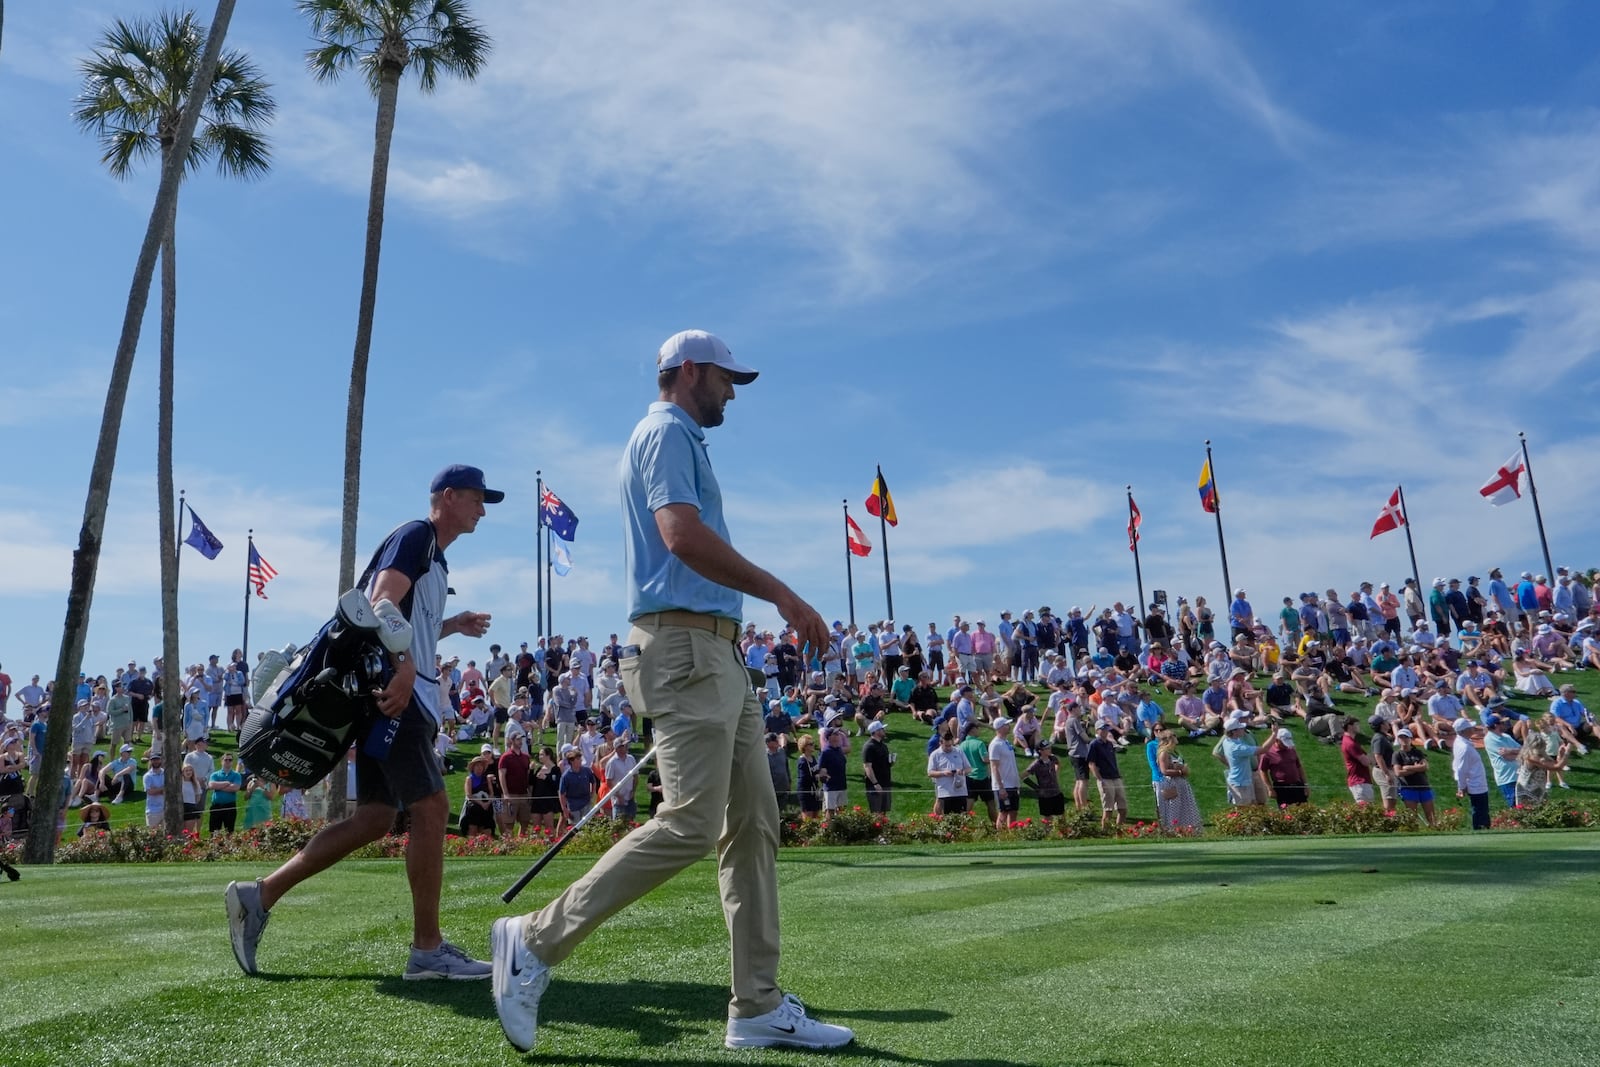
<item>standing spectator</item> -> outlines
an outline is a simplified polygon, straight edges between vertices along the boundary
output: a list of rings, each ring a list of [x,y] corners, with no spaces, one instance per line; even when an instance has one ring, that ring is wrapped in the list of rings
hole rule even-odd
[[[1074,771],[1073,797],[1075,809],[1079,811],[1087,810],[1089,806],[1087,792],[1092,770],[1089,760],[1089,751],[1093,738],[1083,720],[1080,706],[1075,701],[1069,706],[1070,712],[1065,726],[1064,737],[1069,761]]]
[[[1518,781],[1520,745],[1517,739],[1506,732],[1506,720],[1499,715],[1490,712],[1484,719],[1486,731],[1483,741],[1496,782],[1507,807],[1517,807],[1516,785]]]
[[[970,767],[966,791],[971,804],[982,800],[990,821],[998,821],[999,812],[997,808],[987,745],[978,735],[980,727],[978,723],[969,719],[963,722],[958,713],[955,725],[962,738],[960,745]]]
[[[219,832],[232,833],[236,829],[238,796],[244,786],[243,778],[235,769],[235,756],[231,753],[225,753],[222,757],[222,767],[208,776],[207,786],[211,794],[208,829],[213,835]]]
[[[563,751],[564,766],[559,780],[558,787],[562,817],[558,830],[564,830],[574,824],[586,814],[591,804],[596,781],[593,771],[583,763],[581,750],[576,745],[568,745]]]
[[[844,729],[835,727],[825,727],[822,732],[823,747],[819,757],[820,775],[824,790],[823,809],[826,814],[842,810],[847,802],[847,764],[845,748],[846,739]]]
[[[1452,747],[1452,772],[1457,785],[1458,793],[1468,798],[1472,814],[1472,826],[1474,830],[1488,829],[1490,825],[1488,785],[1482,758],[1473,742],[1479,739],[1477,731],[1481,728],[1469,718],[1462,717],[1453,724],[1457,742]]]
[[[945,653],[945,638],[939,634],[935,623],[931,622],[928,625],[928,633],[923,643],[926,649],[927,667],[935,681],[942,676],[946,668]]]
[[[1246,591],[1242,588],[1234,590],[1234,598],[1229,606],[1229,618],[1233,637],[1235,641],[1240,635],[1248,637],[1253,634],[1254,624],[1254,616],[1253,609],[1246,597]]]
[[[132,701],[123,683],[117,682],[106,707],[108,739],[111,746],[116,747],[132,741]]]
[[[817,818],[822,809],[822,796],[824,789],[820,762],[816,756],[814,735],[804,734],[798,739],[797,789],[802,818],[808,820]]]
[[[248,713],[246,694],[249,683],[249,674],[242,660],[243,650],[239,650],[225,670],[222,683],[222,695],[226,727],[229,732],[237,732],[241,730]]]
[[[142,778],[142,782],[145,795],[145,821],[147,827],[154,828],[161,826],[164,818],[165,797],[164,790],[164,761],[160,754],[149,756],[148,767]]]
[[[1170,831],[1184,830],[1199,834],[1203,827],[1203,819],[1189,781],[1189,769],[1180,753],[1177,733],[1170,725],[1162,724],[1157,733],[1156,768],[1162,776],[1162,787],[1157,793],[1158,816],[1164,828]]]
[[[1095,739],[1088,745],[1087,755],[1090,771],[1095,780],[1100,797],[1102,810],[1101,827],[1105,829],[1111,819],[1117,827],[1123,826],[1127,813],[1127,802],[1125,785],[1117,763],[1117,746],[1113,743],[1111,724],[1102,721],[1097,724]]]
[[[1519,768],[1516,784],[1516,807],[1536,807],[1544,803],[1547,797],[1551,773],[1562,773],[1567,767],[1560,755],[1552,756],[1549,747],[1548,735],[1542,730],[1529,728],[1522,742],[1517,759]]]
[[[784,735],[769,731],[765,736],[765,740],[769,773],[780,811],[787,812],[793,805],[793,788],[788,753],[786,749]]]
[[[1020,809],[1020,795],[1021,781],[1017,765],[1014,747],[1011,740],[1012,724],[1010,719],[1002,716],[995,719],[992,725],[996,735],[989,744],[987,754],[996,801],[999,810],[995,820],[997,829],[1005,828],[1014,821]]]
[[[964,753],[955,743],[952,724],[944,724],[938,735],[939,745],[928,757],[927,774],[934,781],[935,793],[934,815],[942,816],[966,813],[968,807],[967,784],[971,767]]]
[[[502,832],[511,833],[514,826],[519,836],[527,834],[534,824],[532,797],[530,791],[530,772],[531,762],[526,749],[527,735],[524,731],[509,734],[505,752],[499,758],[497,768],[502,797],[499,822]]]
[[[618,737],[611,744],[611,756],[605,763],[603,771],[609,818],[631,824],[637,821],[637,783],[628,777],[639,763],[630,753],[628,739]]]
[[[1286,728],[1280,728],[1270,735],[1259,756],[1259,769],[1271,788],[1277,804],[1281,806],[1304,804],[1308,799],[1308,789],[1304,768],[1294,744],[1292,733]]]
[[[1341,753],[1346,769],[1347,785],[1354,801],[1359,804],[1370,804],[1373,799],[1372,759],[1363,749],[1357,728],[1357,720],[1352,717],[1346,719],[1340,743]]]
[[[534,827],[548,836],[555,833],[560,812],[559,781],[562,771],[559,765],[555,749],[549,746],[541,746],[539,753],[539,764],[530,775],[531,814]]]
[[[186,834],[198,834],[201,814],[204,807],[205,790],[197,776],[194,765],[186,761],[181,767],[181,793],[183,808],[182,830]]]
[[[1039,816],[1043,819],[1054,819],[1064,814],[1065,800],[1059,777],[1060,770],[1059,761],[1051,747],[1047,744],[1040,747],[1036,756],[1023,773],[1024,779],[1032,779],[1039,809]]]
[[[1371,751],[1373,782],[1387,812],[1395,812],[1398,799],[1398,780],[1394,771],[1393,760],[1395,748],[1392,719],[1381,714],[1374,714],[1368,721],[1369,727],[1374,731]]]
[[[252,775],[244,787],[244,810],[243,827],[248,831],[271,820],[272,789],[261,779]],[[215,811],[215,801],[212,809]]]
[[[1428,762],[1425,752],[1414,744],[1414,736],[1411,730],[1403,727],[1396,732],[1397,747],[1392,762],[1399,784],[1400,799],[1410,811],[1415,811],[1421,807],[1426,822],[1430,827],[1434,825],[1434,797],[1427,774]]]
[[[1261,803],[1264,798],[1258,796],[1255,777],[1256,758],[1260,750],[1247,736],[1247,723],[1236,718],[1230,718],[1224,725],[1225,734],[1213,750],[1213,756],[1227,768],[1226,779],[1229,802],[1236,806],[1247,806]]]
[[[869,739],[863,747],[862,756],[862,766],[865,780],[869,812],[888,815],[892,808],[893,788],[891,767],[892,755],[885,740],[886,728],[882,720],[874,720],[867,727]]]

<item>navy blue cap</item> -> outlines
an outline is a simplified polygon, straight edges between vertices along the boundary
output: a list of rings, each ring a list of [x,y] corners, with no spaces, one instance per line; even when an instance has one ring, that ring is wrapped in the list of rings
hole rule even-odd
[[[503,501],[505,495],[502,491],[486,489],[482,470],[472,466],[456,464],[442,469],[433,479],[430,485],[430,493],[450,489],[480,490],[483,494],[485,503],[497,503]]]

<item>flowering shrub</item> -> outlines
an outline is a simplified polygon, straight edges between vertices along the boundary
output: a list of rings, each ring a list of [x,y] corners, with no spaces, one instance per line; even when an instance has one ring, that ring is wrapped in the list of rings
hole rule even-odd
[[[1491,819],[1491,827],[1497,829],[1531,829],[1590,828],[1600,824],[1600,803],[1584,800],[1566,802],[1552,796],[1544,804],[1532,807],[1516,807],[1499,812]]]
[[[1391,813],[1385,813],[1381,806],[1362,803],[1334,802],[1324,806],[1301,805],[1280,807],[1260,806],[1232,807],[1218,814],[1214,824],[1215,833],[1224,836],[1306,836],[1326,834],[1372,834],[1405,831],[1425,831],[1429,829],[1421,814],[1402,807]],[[1465,823],[1464,813],[1457,807],[1436,809],[1434,831],[1452,831],[1461,829]]]
[[[1157,822],[1132,822],[1120,827],[1102,827],[1098,810],[1071,810],[1055,819],[1028,816],[1000,830],[980,812],[945,816],[917,813],[897,822],[854,806],[815,820],[786,819],[780,823],[780,842],[783,847],[973,843],[1006,843],[1076,839],[1174,839],[1200,836],[1200,831],[1163,829]],[[299,850],[324,823],[286,818],[230,835],[166,837],[163,831],[134,825],[63,840],[55,857],[58,863],[98,863],[279,861]],[[1391,815],[1376,805],[1335,801],[1324,806],[1228,808],[1217,814],[1208,832],[1227,837],[1291,836],[1428,832],[1421,816],[1402,807]],[[1542,806],[1501,811],[1491,821],[1496,830],[1600,828],[1600,801],[1552,799]],[[536,831],[522,837],[445,836],[444,855],[454,858],[540,855],[553,843],[555,836]],[[568,854],[593,855],[603,853],[638,825],[596,818],[567,845]],[[388,835],[354,853],[360,858],[402,858],[408,844],[407,835]],[[1466,813],[1458,807],[1436,809],[1435,831],[1456,831],[1467,826]],[[22,859],[20,842],[0,843],[0,857],[17,864]]]

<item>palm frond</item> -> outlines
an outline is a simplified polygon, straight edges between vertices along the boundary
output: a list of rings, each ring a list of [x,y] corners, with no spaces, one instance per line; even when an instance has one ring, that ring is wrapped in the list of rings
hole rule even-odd
[[[370,90],[376,93],[382,84],[385,64],[405,70],[415,66],[422,91],[433,92],[442,73],[473,80],[481,71],[493,44],[471,13],[467,0],[297,0],[297,9],[309,20],[316,45],[306,53],[308,66],[319,80],[330,80],[358,65]]]
[[[101,141],[103,162],[116,177],[125,177],[136,164],[160,154],[162,142],[171,137],[196,76],[207,31],[192,12],[166,11],[151,19],[115,20],[92,55],[79,64],[85,81],[71,112],[76,123]],[[190,173],[215,156],[224,173],[250,177],[264,170],[269,158],[265,140],[256,130],[276,111],[269,88],[253,62],[240,51],[226,52],[211,85],[207,87],[200,128],[184,164]]]
[[[230,176],[248,179],[262,177],[270,170],[271,158],[269,143],[259,132],[241,125],[229,124],[211,124],[196,139],[196,143],[205,142],[208,156],[215,154],[219,171]]]

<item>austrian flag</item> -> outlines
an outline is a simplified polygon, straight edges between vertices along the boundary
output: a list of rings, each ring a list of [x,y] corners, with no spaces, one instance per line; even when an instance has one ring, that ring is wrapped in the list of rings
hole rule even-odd
[[[1400,489],[1397,487],[1380,513],[1374,525],[1369,540],[1387,532],[1393,531],[1406,523],[1406,518],[1403,511],[1400,498]]]
[[[1496,471],[1493,477],[1480,488],[1480,493],[1488,502],[1497,507],[1521,498],[1520,481],[1526,472],[1526,466],[1519,451]]]
[[[868,556],[872,549],[872,544],[860,526],[847,513],[846,517],[847,531],[847,544],[850,552],[857,556]]]

